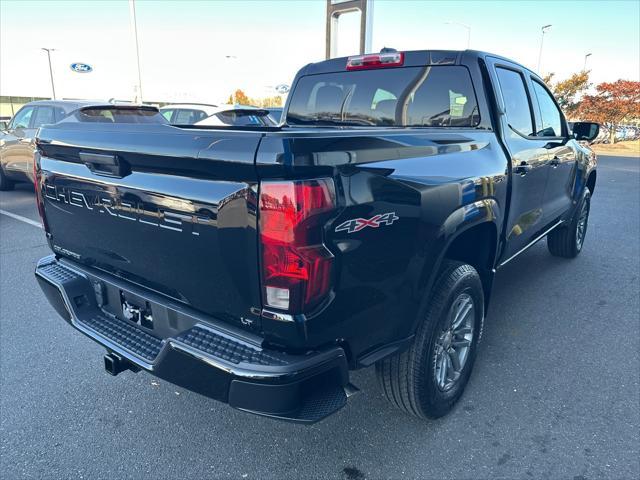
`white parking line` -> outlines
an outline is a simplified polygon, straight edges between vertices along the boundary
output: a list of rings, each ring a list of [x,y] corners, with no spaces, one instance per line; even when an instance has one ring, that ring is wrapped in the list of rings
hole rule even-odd
[[[0,214],[2,214],[12,218],[23,222],[39,228],[43,228],[42,227],[41,223],[37,222],[25,217],[0,209]]]

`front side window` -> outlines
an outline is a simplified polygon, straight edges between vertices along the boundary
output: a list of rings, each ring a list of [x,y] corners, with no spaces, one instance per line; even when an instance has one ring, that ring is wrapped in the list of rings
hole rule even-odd
[[[510,127],[522,135],[527,136],[532,136],[534,131],[529,102],[527,93],[522,75],[515,71],[509,69],[497,67],[496,71],[506,111],[506,116]]]
[[[288,125],[344,125],[367,126],[447,127],[451,126],[468,127],[476,126],[480,120],[476,98],[469,72],[464,66],[426,66],[350,71],[305,76],[300,78],[292,94],[287,119]]]
[[[538,127],[537,136],[544,137],[557,137],[562,136],[562,118],[559,110],[552,97],[544,87],[535,80],[532,81],[535,96],[536,96],[540,114],[540,119],[538,122]]]
[[[30,121],[35,107],[26,107],[21,109],[12,120],[10,129],[25,129],[29,127]]]

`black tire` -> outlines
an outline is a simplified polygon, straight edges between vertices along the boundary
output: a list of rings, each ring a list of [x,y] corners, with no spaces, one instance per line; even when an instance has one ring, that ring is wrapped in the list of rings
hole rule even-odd
[[[412,415],[421,418],[438,418],[449,412],[462,394],[467,383],[472,370],[484,322],[484,298],[481,280],[476,270],[468,264],[445,260],[429,300],[421,310],[421,321],[412,344],[409,349],[382,360],[376,364],[376,372],[379,384],[387,400],[396,407]],[[438,360],[446,356],[443,345],[452,312],[459,304],[459,298],[471,298],[473,309],[464,317],[473,327],[464,363],[459,363],[461,368],[456,378],[450,386],[440,384]],[[462,337],[449,335],[449,348],[453,349],[453,343]]]
[[[590,192],[586,187],[580,201],[576,207],[575,213],[567,226],[557,228],[547,235],[547,244],[549,252],[554,256],[566,258],[575,258],[582,250],[587,231],[590,208]]]
[[[8,178],[2,169],[2,167],[0,167],[0,191],[4,191],[13,190],[15,185],[13,181]]]

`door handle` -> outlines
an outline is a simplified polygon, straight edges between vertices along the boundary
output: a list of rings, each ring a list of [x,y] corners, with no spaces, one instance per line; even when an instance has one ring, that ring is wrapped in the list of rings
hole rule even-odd
[[[514,169],[514,173],[521,175],[519,176],[524,176],[530,171],[532,167],[528,164],[525,162],[521,162],[521,164],[516,166]]]
[[[121,178],[131,173],[130,169],[127,163],[114,154],[103,154],[83,152],[79,152],[80,159],[94,174],[99,175]]]
[[[31,140],[26,138],[22,138],[19,140],[19,144],[20,143],[26,144],[31,143]]]
[[[555,156],[554,156],[552,160],[551,160],[549,164],[554,168],[557,168],[560,163],[560,161],[559,157]]]

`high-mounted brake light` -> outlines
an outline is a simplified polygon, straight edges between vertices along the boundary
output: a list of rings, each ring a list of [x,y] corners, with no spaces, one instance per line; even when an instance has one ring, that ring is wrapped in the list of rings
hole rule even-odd
[[[402,66],[404,62],[404,52],[389,52],[387,53],[382,53],[370,54],[348,57],[346,68],[348,70],[353,70],[372,69],[390,67]]]
[[[259,222],[262,258],[262,282],[264,301],[267,306],[285,310],[291,313],[300,313],[308,311],[319,304],[329,291],[333,260],[333,256],[323,243],[322,225],[327,220],[327,214],[335,207],[335,193],[332,179],[317,179],[315,180],[262,182],[260,186],[259,214],[261,218]]]

